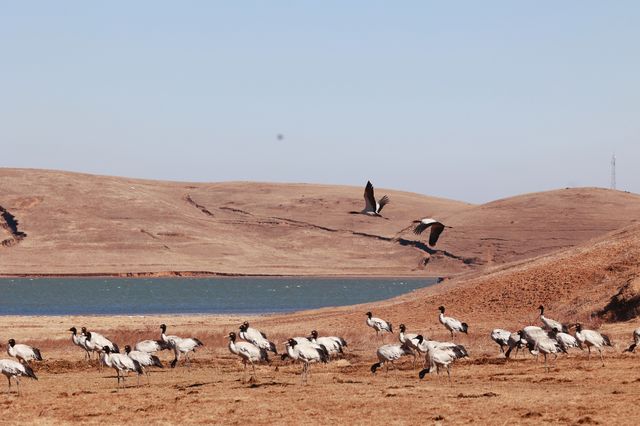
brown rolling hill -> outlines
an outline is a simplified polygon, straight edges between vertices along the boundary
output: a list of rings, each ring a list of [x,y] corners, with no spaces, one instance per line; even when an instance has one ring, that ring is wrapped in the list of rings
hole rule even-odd
[[[561,190],[518,196],[481,205],[476,205],[417,194],[376,188],[377,197],[388,194],[392,201],[383,211],[384,219],[348,213],[363,208],[362,187],[298,184],[273,184],[248,182],[208,183],[165,182],[42,170],[0,168],[0,275],[91,274],[120,275],[135,274],[341,275],[390,276],[396,275],[437,276],[477,271],[566,249],[631,224],[640,216],[640,196],[617,191],[590,188]],[[426,216],[435,217],[452,226],[441,237],[436,249],[428,248],[423,242],[427,236],[416,237],[407,228],[411,221]]]

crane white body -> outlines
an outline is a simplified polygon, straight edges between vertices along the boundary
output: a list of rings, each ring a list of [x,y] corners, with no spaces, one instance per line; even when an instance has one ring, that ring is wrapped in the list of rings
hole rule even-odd
[[[42,361],[43,359],[40,350],[24,344],[16,344],[14,339],[10,339],[7,346],[7,354],[18,359],[23,363],[27,363],[34,360],[37,361]]]
[[[370,369],[374,375],[379,367],[385,366],[387,373],[390,365],[395,369],[396,368],[394,363],[403,356],[414,355],[414,352],[404,344],[388,344],[382,346],[377,349],[376,354],[379,362],[372,365]]]
[[[273,352],[275,354],[277,354],[277,350],[276,346],[273,342],[269,341],[265,334],[254,328],[250,327],[248,322],[244,322],[240,327],[240,331],[239,336],[246,341],[247,341],[262,349]]]
[[[372,328],[376,331],[376,335],[386,332],[391,333],[393,332],[393,328],[391,323],[377,317],[373,317],[371,312],[367,312],[366,315],[367,317],[366,322],[367,326]]]
[[[291,358],[300,362],[303,364],[303,368],[301,376],[303,382],[306,382],[309,372],[310,364],[322,362],[323,364],[329,361],[329,357],[325,350],[324,352],[310,345],[298,345],[296,341],[290,338],[286,343],[285,346],[287,353]]]
[[[452,317],[448,317],[444,316],[445,310],[444,306],[440,306],[438,309],[440,310],[439,319],[440,323],[448,330],[450,331],[452,339],[454,339],[454,333],[461,332],[467,334],[468,329],[468,325],[464,322],[462,322]]]
[[[602,350],[604,346],[612,346],[611,342],[608,336],[602,334],[594,330],[584,329],[582,328],[581,324],[576,324],[576,328],[575,337],[580,346],[586,346],[589,354],[587,359],[590,359],[592,347],[596,348],[599,352],[602,364],[604,367],[604,362]]]
[[[8,378],[8,392],[12,391],[11,390],[11,378],[15,379],[18,391],[18,394],[20,394],[20,384],[19,377],[23,376],[31,378],[37,381],[37,378],[30,366],[11,359],[0,359],[0,370],[4,376]]]
[[[268,363],[269,362],[268,354],[266,350],[258,347],[247,341],[241,342],[236,342],[236,334],[232,332],[228,334],[229,341],[228,348],[231,353],[239,356],[242,360],[244,368],[243,369],[243,380],[246,373],[247,364],[251,364],[253,376],[255,376],[255,363]]]

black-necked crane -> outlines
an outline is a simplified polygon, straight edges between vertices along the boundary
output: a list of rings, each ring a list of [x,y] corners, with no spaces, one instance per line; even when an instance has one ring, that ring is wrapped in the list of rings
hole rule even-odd
[[[144,352],[149,353],[154,353],[160,351],[167,350],[171,349],[171,344],[160,339],[158,340],[144,340],[139,342],[135,344],[134,349],[136,351]]]
[[[87,339],[87,345],[91,347],[93,351],[102,352],[102,348],[105,346],[109,346],[111,353],[119,353],[120,351],[118,345],[114,343],[109,339],[97,332],[93,331],[89,332],[86,327],[82,327],[82,333]]]
[[[640,328],[638,328],[634,330],[633,335],[633,343],[623,352],[635,352],[635,350],[638,344],[640,344]]]
[[[373,317],[370,311],[365,314],[367,316],[366,323],[367,325],[375,330],[377,335],[382,332],[382,333],[386,332],[391,333],[393,332],[393,328],[391,323],[376,317]]]
[[[548,373],[549,369],[547,361],[547,354],[554,354],[555,357],[554,360],[557,359],[557,352],[561,350],[559,343],[554,339],[544,336],[540,336],[535,342],[533,350],[539,353],[542,353],[544,357],[545,368]]]
[[[185,357],[185,364],[190,367],[190,360],[189,353],[195,352],[198,347],[204,346],[202,342],[198,339],[194,337],[188,338],[172,339],[172,347],[174,350],[175,359],[171,361],[171,367],[175,368],[182,355],[186,356]]]
[[[173,348],[172,340],[179,339],[181,339],[181,337],[173,335],[167,335],[166,332],[167,327],[164,323],[160,325],[161,333],[161,338],[160,340],[166,344],[168,344],[170,348]]]
[[[174,353],[174,359],[171,363],[171,368],[175,368],[182,355],[185,355],[185,365],[190,366],[189,352],[194,352],[199,347],[203,346],[203,344],[199,339],[191,337],[185,338],[174,335],[167,335],[166,332],[167,327],[166,324],[161,324],[161,341],[169,345]]]
[[[583,329],[581,324],[577,322],[576,326],[575,337],[580,346],[586,345],[589,353],[588,358],[590,360],[591,352],[591,347],[595,347],[599,351],[602,364],[604,367],[604,361],[603,357],[602,350],[604,346],[613,346],[608,336],[600,333],[594,330]]]
[[[579,348],[580,346],[577,341],[575,337],[567,333],[559,331],[558,329],[554,329],[549,332],[549,337],[557,341],[559,346],[560,350],[566,354],[570,348]]]
[[[549,331],[556,329],[564,333],[568,333],[568,327],[565,325],[555,320],[548,318],[544,316],[544,306],[540,305],[538,309],[540,310],[539,316],[541,321]]]
[[[467,334],[468,330],[468,324],[451,317],[447,317],[444,315],[445,311],[445,306],[441,306],[437,309],[440,311],[439,318],[440,323],[448,330],[450,331],[452,339],[454,339],[454,333],[461,332]]]
[[[439,376],[441,368],[446,368],[450,384],[452,383],[451,376],[451,366],[454,361],[460,357],[456,355],[452,349],[440,349],[436,347],[429,347],[425,355],[426,367],[417,374],[421,380],[429,373],[435,369]]]
[[[398,337],[400,343],[410,348],[414,353],[414,362],[413,360],[414,367],[418,355],[422,355],[419,345],[420,342],[419,335],[415,333],[406,333],[406,324],[400,324],[399,329],[400,331]]]
[[[312,330],[310,334],[309,339],[313,342],[324,346],[327,350],[330,356],[337,356],[343,353],[345,347],[347,347],[347,342],[343,338],[336,336],[322,336],[321,338],[316,330]]]
[[[29,365],[21,363],[17,361],[9,359],[0,359],[0,370],[2,374],[6,376],[8,380],[8,392],[12,391],[11,390],[11,378],[13,377],[16,382],[18,394],[20,394],[20,384],[19,377],[22,376],[31,378],[35,380],[38,380],[35,374]]]
[[[138,377],[138,386],[139,384],[139,376],[143,374],[144,372],[139,362],[131,358],[127,355],[118,353],[112,353],[110,346],[104,346],[102,349],[102,362],[108,367],[116,369],[118,384],[118,388],[120,385],[121,379],[124,388],[125,384],[125,377],[127,372],[131,371],[137,373]]]
[[[372,374],[375,374],[378,368],[384,366],[387,373],[390,365],[396,370],[395,361],[404,356],[412,355],[415,356],[414,352],[407,346],[403,344],[387,344],[378,348],[376,352],[378,362],[372,365],[370,369]]]
[[[91,360],[91,355],[93,352],[92,348],[87,342],[87,337],[82,334],[78,334],[76,327],[72,327],[68,330],[72,333],[71,336],[71,340],[73,344],[85,350],[85,357],[89,360]]]
[[[164,368],[163,364],[158,357],[150,353],[142,351],[136,350],[132,350],[130,346],[126,344],[125,349],[125,354],[135,361],[139,363],[147,377],[148,385],[150,373],[146,367],[154,367]]]
[[[101,335],[97,333],[87,331],[83,326],[83,333],[86,337],[85,343],[90,350],[96,352],[99,356],[98,366],[100,371],[102,369],[103,361],[104,357],[102,356],[104,347],[109,347],[111,353],[119,353],[119,348],[117,344],[113,343],[108,339]]]
[[[445,225],[441,222],[431,218],[424,218],[422,219],[413,221],[416,225],[413,230],[414,234],[419,235],[423,233],[426,229],[430,228],[429,243],[430,246],[435,246],[442,232],[447,228],[453,228]]]
[[[447,351],[451,354],[451,356],[457,359],[468,357],[468,353],[466,349],[463,345],[457,344],[453,342],[442,342],[431,340],[425,339],[422,335],[418,335],[416,339],[418,343],[417,347],[420,352],[425,354],[425,360],[428,360],[427,352],[432,349]]]
[[[272,342],[268,340],[266,334],[254,328],[250,327],[249,323],[246,320],[239,328],[240,331],[239,336],[243,339],[253,344],[258,347],[277,354],[277,350],[276,345]]]
[[[515,347],[516,351],[516,357],[520,350],[523,350],[528,344],[527,340],[523,338],[520,332],[515,332],[510,334],[510,336],[507,342],[508,349],[505,353],[505,357],[509,360],[511,352]],[[524,350],[523,353],[524,355]]]
[[[251,364],[252,368],[252,378],[255,377],[255,363],[269,363],[270,361],[266,350],[258,347],[248,341],[240,342],[236,342],[236,333],[230,332],[228,336],[229,342],[228,347],[231,353],[239,356],[242,360],[244,366],[243,371],[243,382],[245,379],[247,364]]]
[[[28,363],[32,360],[41,361],[43,360],[40,350],[36,348],[23,344],[17,344],[13,338],[8,340],[7,353],[11,356],[16,358],[23,363]]]
[[[363,214],[367,215],[372,216],[382,217],[380,213],[384,206],[389,203],[389,199],[387,195],[383,196],[379,201],[376,201],[374,194],[374,188],[370,181],[368,181],[365,188],[364,194],[365,206],[362,211],[352,211],[348,213],[355,214]]]
[[[505,354],[505,348],[509,348],[509,340],[512,334],[510,331],[498,328],[492,330],[491,334],[491,338],[495,343],[499,345],[501,353]]]
[[[326,363],[329,361],[329,357],[325,349],[325,351],[320,350],[310,345],[298,345],[296,341],[290,338],[285,344],[285,347],[288,355],[293,359],[303,363],[303,368],[301,376],[303,383],[306,382],[309,372],[310,364],[322,362],[322,363]]]

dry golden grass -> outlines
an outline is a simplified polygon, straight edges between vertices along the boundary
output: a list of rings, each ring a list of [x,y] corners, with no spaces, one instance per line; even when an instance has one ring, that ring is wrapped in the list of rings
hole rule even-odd
[[[550,422],[568,424],[634,424],[639,412],[637,402],[640,392],[640,354],[624,354],[620,351],[630,342],[630,332],[637,323],[605,325],[605,329],[617,344],[617,348],[607,350],[604,369],[596,358],[588,362],[585,354],[576,349],[567,356],[560,356],[549,373],[530,354],[507,363],[485,333],[459,337],[459,342],[467,346],[472,357],[453,366],[453,384],[435,374],[419,380],[408,356],[398,364],[398,369],[371,375],[369,368],[376,361],[375,350],[382,342],[362,323],[335,331],[349,339],[349,349],[343,360],[312,366],[312,374],[306,386],[300,382],[300,365],[273,359],[271,365],[258,367],[256,381],[243,383],[242,364],[227,349],[225,335],[241,322],[241,318],[187,317],[174,319],[174,331],[179,334],[193,334],[205,342],[205,348],[197,353],[191,366],[152,371],[150,384],[137,387],[135,376],[130,376],[125,389],[117,389],[114,370],[98,371],[95,361],[91,364],[83,360],[83,352],[64,337],[64,330],[55,333],[57,339],[29,339],[43,349],[46,360],[34,366],[40,381],[23,380],[23,394],[0,395],[0,416],[5,422],[39,423],[129,423],[133,424],[220,423],[236,424],[250,421],[256,424],[290,423],[315,424],[330,422],[338,424],[372,424],[458,423],[512,424]],[[110,318],[84,318],[105,324],[104,333],[123,345],[136,339],[158,337],[154,325],[148,320],[130,321],[133,328],[109,329]],[[277,326],[264,329],[276,343],[310,325],[300,323],[287,334]],[[434,337],[444,339],[448,333],[441,329],[434,331]],[[158,355],[167,363],[173,356],[166,351]],[[395,342],[395,336],[386,335],[384,342]],[[44,326],[51,333],[56,326]],[[25,322],[42,322],[35,318]]]

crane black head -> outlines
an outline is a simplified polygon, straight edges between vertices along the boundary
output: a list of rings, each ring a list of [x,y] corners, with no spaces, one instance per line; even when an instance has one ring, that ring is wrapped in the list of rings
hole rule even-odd
[[[110,354],[111,350],[109,347],[110,346],[103,346],[102,350],[103,348],[103,350],[106,354]]]
[[[582,330],[582,325],[579,323],[577,323],[575,324],[576,332],[581,332]]]
[[[125,353],[130,354],[128,353],[132,350],[131,349],[130,345],[125,345]]]
[[[164,334],[166,331],[166,323],[165,325],[164,323],[160,325],[160,328]]]
[[[248,325],[245,323],[244,323],[240,325],[239,330],[242,332],[246,332],[248,328]]]
[[[317,339],[318,337],[318,332],[316,330],[312,330],[311,333],[310,333],[313,339]]]
[[[542,305],[541,304],[538,308],[540,311],[540,315],[543,315],[544,310],[544,306]]]
[[[445,312],[445,307],[443,306],[439,306],[438,309],[443,315]]]
[[[82,327],[81,329],[81,333],[84,334],[88,333],[87,332],[87,328],[86,327]]]
[[[372,313],[369,311],[368,313],[367,311],[365,315],[369,318],[373,317],[372,316]]]
[[[249,328],[249,323],[248,321],[244,321],[242,325],[246,327],[244,328]]]
[[[76,327],[71,327],[68,331],[72,332],[74,336],[75,335],[77,334],[77,331]]]
[[[86,332],[85,335],[88,341],[91,341],[91,336],[92,336],[91,332]]]
[[[234,332],[230,332],[228,335],[228,339],[231,341],[235,342],[236,338],[236,333]]]
[[[12,338],[8,340],[8,344],[12,347],[15,345],[15,340]]]
[[[293,338],[291,338],[287,340],[287,344],[293,348],[297,345],[296,339],[295,341]]]
[[[404,333],[406,330],[406,326],[404,324],[400,324],[399,327],[400,331]]]

